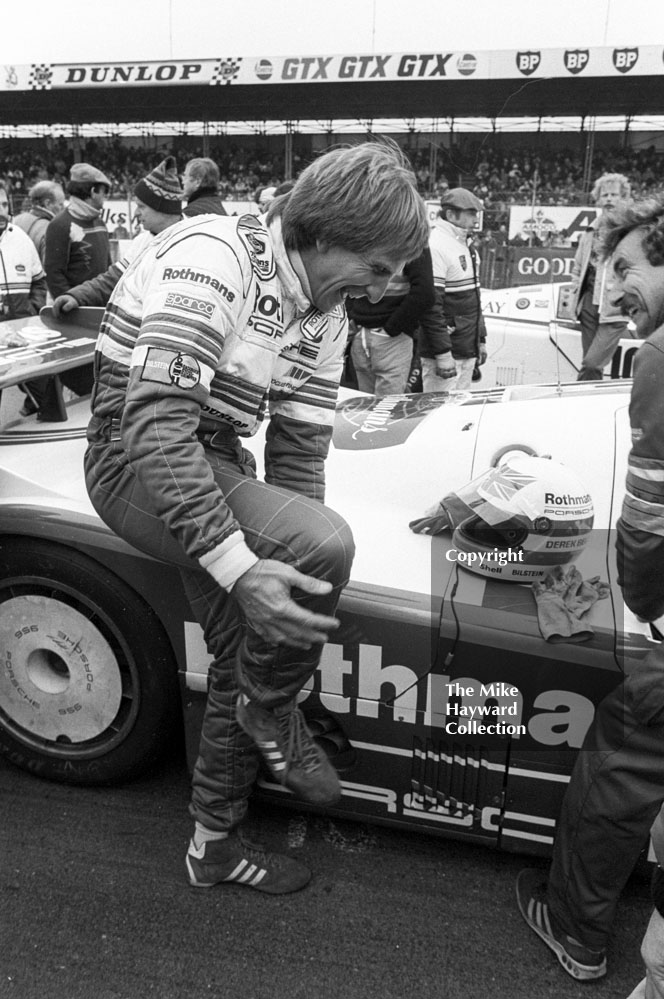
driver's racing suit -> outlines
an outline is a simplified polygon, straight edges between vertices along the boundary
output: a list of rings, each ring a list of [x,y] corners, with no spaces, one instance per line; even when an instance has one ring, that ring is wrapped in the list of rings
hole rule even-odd
[[[551,912],[565,932],[592,950],[605,950],[619,897],[647,840],[649,830],[664,800],[664,643],[655,644],[642,662],[600,703],[576,762],[557,826],[547,894]],[[628,459],[625,496],[617,529],[618,578],[626,605],[643,620],[660,623],[664,610],[664,397],[661,390],[664,378],[664,325],[647,337],[636,356],[630,406],[632,445]]]
[[[342,372],[347,323],[343,307],[323,315],[308,301],[283,245],[278,217],[269,226],[254,217],[203,216],[178,223],[161,233],[129,267],[110,298],[98,340],[85,478],[91,499],[102,519],[124,539],[155,557],[178,564],[189,600],[213,658],[200,753],[193,778],[192,816],[207,828],[225,832],[242,820],[258,764],[253,744],[236,723],[234,707],[239,689],[268,710],[291,702],[316,668],[322,647],[304,650],[266,644],[242,617],[231,590],[235,581],[261,557],[288,562],[303,573],[333,582],[333,591],[325,596],[293,595],[315,613],[332,614],[349,574],[354,549],[349,528],[339,516],[324,506],[324,463],[330,440],[339,380]],[[271,416],[265,447],[265,482],[256,480],[255,461],[239,440],[255,434],[268,408]]]

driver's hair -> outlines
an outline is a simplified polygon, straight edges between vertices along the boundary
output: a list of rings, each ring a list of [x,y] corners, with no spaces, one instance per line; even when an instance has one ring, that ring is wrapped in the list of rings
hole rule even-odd
[[[315,160],[301,173],[290,192],[272,201],[267,216],[268,222],[281,215],[283,241],[286,247],[302,251],[316,246],[317,241],[358,253],[385,251],[392,259],[415,260],[428,245],[429,229],[425,205],[417,190],[416,179],[406,158],[393,140],[381,140],[332,149]]]
[[[612,255],[620,241],[635,229],[643,230],[642,245],[648,262],[653,266],[660,266],[664,264],[664,197],[660,196],[637,202],[617,206],[611,213],[610,217],[602,221],[600,228],[602,255],[605,260]]]

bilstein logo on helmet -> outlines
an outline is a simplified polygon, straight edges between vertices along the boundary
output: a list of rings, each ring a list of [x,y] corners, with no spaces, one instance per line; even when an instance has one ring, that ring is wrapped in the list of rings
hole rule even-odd
[[[591,502],[592,499],[589,493],[580,496],[566,495],[559,496],[550,492],[546,492],[544,498],[545,503],[549,503],[555,505],[564,505],[568,506],[581,505],[585,505]]]

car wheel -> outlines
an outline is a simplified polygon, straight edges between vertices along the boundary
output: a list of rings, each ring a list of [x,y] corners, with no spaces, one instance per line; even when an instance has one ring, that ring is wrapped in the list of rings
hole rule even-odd
[[[167,746],[180,742],[182,725],[175,660],[164,629],[147,603],[119,578],[89,557],[57,544],[30,539],[11,539],[0,542],[0,753],[17,765],[41,777],[82,785],[109,783],[136,776],[158,760]]]

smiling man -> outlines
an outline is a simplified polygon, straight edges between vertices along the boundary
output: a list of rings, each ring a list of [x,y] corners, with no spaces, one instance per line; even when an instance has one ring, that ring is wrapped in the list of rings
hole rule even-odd
[[[187,858],[189,881],[199,887],[233,881],[273,895],[297,890],[307,884],[311,872],[295,859],[266,853],[250,844],[239,831],[261,757],[273,778],[310,803],[331,804],[341,795],[337,773],[315,743],[296,704],[297,695],[317,667],[327,635],[337,627],[336,604],[350,573],[354,545],[348,525],[324,504],[324,464],[330,442],[347,329],[344,300],[348,294],[380,300],[393,274],[423,251],[428,239],[426,212],[408,165],[394,144],[368,143],[323,154],[303,172],[290,193],[274,201],[265,218],[202,216],[176,224],[158,236],[128,268],[110,299],[98,340],[86,476],[90,497],[103,521],[134,546],[178,566],[195,617],[203,628],[211,657],[209,691],[191,804],[195,827]],[[264,482],[256,478],[254,458],[242,443],[257,430],[269,409]]]
[[[521,872],[517,887],[518,905],[527,923],[553,952],[569,975],[580,980],[596,979],[606,974],[606,949],[619,896],[647,840],[650,828],[664,801],[664,642],[659,641],[641,664],[600,703],[576,763],[557,824],[552,863],[546,887],[541,882],[541,870]],[[617,208],[602,226],[602,257],[613,270],[612,304],[635,322],[638,335],[645,340],[636,355],[629,411],[632,445],[628,458],[625,495],[617,529],[618,578],[626,605],[641,619],[653,623],[655,636],[664,632],[664,200],[654,200]],[[664,983],[661,961],[662,939],[656,940],[660,981]],[[662,996],[659,989],[633,995]]]

